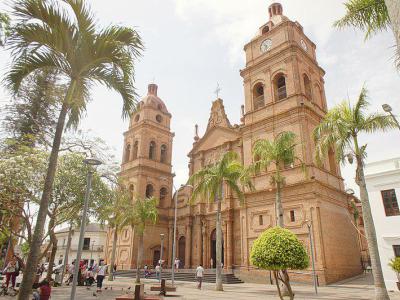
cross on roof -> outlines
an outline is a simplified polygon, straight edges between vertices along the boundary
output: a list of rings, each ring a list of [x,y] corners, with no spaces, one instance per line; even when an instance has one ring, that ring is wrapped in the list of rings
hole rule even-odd
[[[215,91],[214,92],[216,95],[218,99],[219,97],[219,93],[221,92],[222,88],[220,88],[218,81],[217,83],[217,87]]]

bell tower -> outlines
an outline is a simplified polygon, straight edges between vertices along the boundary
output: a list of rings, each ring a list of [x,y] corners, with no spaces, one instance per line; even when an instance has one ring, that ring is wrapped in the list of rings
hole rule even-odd
[[[312,153],[314,147],[311,135],[313,129],[325,114],[327,107],[324,89],[324,71],[319,65],[316,59],[316,46],[305,34],[301,25],[288,19],[283,13],[283,9],[281,3],[274,3],[268,7],[269,20],[259,28],[258,34],[248,43],[244,47],[246,58],[246,66],[241,72],[244,81],[245,105],[243,121],[245,136],[244,146],[250,150],[255,140],[264,137],[272,138],[283,131],[292,131],[296,133],[303,147],[298,149],[304,162],[308,164],[314,164]],[[340,171],[336,164],[328,159],[323,165],[327,171],[337,177]],[[341,179],[337,183],[338,188],[342,187]],[[251,163],[251,157],[247,157],[247,162]],[[245,151],[246,154],[252,151]]]
[[[159,199],[158,210],[159,214],[157,224],[153,225],[147,224],[145,231],[146,238],[144,244],[144,263],[151,265],[158,260],[161,252],[160,233],[165,235],[164,252],[165,257],[169,258],[168,242],[171,238],[171,227],[169,219],[169,213],[172,203],[172,182],[173,178],[171,161],[172,157],[172,145],[174,134],[170,129],[171,114],[169,113],[165,104],[158,95],[158,86],[153,83],[148,85],[147,95],[139,102],[137,111],[131,115],[129,128],[124,134],[124,148],[121,169],[119,176],[135,197],[137,195],[142,198],[154,197]],[[117,266],[136,266],[137,248],[137,238],[131,228],[127,227],[119,234],[117,252]],[[108,240],[112,240],[111,232]]]

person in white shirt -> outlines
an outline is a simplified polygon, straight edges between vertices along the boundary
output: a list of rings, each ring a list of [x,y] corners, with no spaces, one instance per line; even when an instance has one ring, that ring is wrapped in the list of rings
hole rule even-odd
[[[107,270],[107,266],[106,264],[105,266],[103,262],[100,262],[100,266],[98,268],[96,280],[97,280],[97,292],[101,292],[102,288],[102,284],[106,274]]]
[[[159,282],[160,280],[160,274],[161,268],[159,264],[155,267],[156,277],[158,280]]]
[[[180,260],[177,258],[176,257],[174,264],[175,264],[175,268],[177,272],[179,269],[180,264]]]
[[[197,288],[200,289],[201,289],[202,285],[202,281],[204,273],[204,269],[201,264],[197,267],[196,272],[196,278],[198,282]]]

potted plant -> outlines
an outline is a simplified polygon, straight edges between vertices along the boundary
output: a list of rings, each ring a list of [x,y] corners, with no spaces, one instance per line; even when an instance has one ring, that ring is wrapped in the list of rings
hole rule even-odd
[[[399,291],[400,289],[400,257],[396,257],[390,261],[389,265],[396,273],[398,281],[397,284]]]

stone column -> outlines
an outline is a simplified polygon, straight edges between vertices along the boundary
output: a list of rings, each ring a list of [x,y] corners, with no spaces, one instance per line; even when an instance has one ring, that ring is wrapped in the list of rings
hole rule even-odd
[[[192,232],[191,228],[192,228],[191,224],[190,224],[186,226],[186,236],[185,255],[185,269],[190,269],[191,265],[191,258],[192,244],[191,239],[192,241]]]
[[[206,224],[204,221],[202,224],[202,259],[203,267],[208,269],[209,263],[207,260],[207,231]]]
[[[168,237],[168,255],[166,256],[168,261],[168,267],[172,268],[172,263],[173,263],[175,258],[172,258],[173,250],[172,252],[173,242],[173,226],[169,226]]]
[[[227,269],[232,269],[233,259],[233,251],[234,253],[233,244],[233,222],[232,220],[228,220],[227,223],[226,232],[227,230],[227,240],[226,244],[227,250],[227,256],[225,260]]]
[[[203,247],[202,242],[202,225],[200,217],[199,217],[197,221],[197,226],[196,241],[197,247],[196,260],[196,264],[198,265],[202,263],[202,251]]]
[[[224,221],[223,224],[223,236],[224,252],[224,256],[223,265],[225,269],[227,266],[227,255],[228,251],[227,238],[227,221]]]

